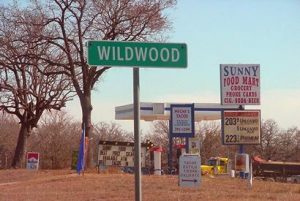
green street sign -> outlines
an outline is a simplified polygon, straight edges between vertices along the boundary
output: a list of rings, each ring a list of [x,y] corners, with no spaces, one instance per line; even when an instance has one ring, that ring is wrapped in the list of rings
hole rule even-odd
[[[183,43],[162,43],[140,42],[130,42],[108,41],[87,41],[87,59],[88,65],[93,66],[117,66],[140,67],[145,67],[168,68],[187,68],[187,45]]]

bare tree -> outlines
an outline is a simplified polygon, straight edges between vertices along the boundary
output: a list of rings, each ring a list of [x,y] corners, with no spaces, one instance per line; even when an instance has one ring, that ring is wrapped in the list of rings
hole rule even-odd
[[[161,146],[163,150],[161,157],[162,159],[162,167],[167,166],[168,160],[168,156],[169,148],[168,143],[169,145],[169,121],[163,121],[159,120],[161,121],[155,121],[153,122],[149,132],[144,136],[144,142],[148,142],[146,141],[148,140],[154,144],[154,146]],[[176,150],[173,150],[173,155],[176,155]],[[173,140],[174,141],[175,141],[174,137]]]
[[[41,168],[54,169],[63,168],[67,168],[71,166],[71,161],[72,151],[77,150],[80,141],[80,137],[81,127],[79,122],[73,121],[71,117],[66,114],[68,113],[61,111],[55,111],[53,112],[47,112],[41,119],[39,124],[39,128],[34,131],[31,137],[28,141],[28,146],[32,151],[36,151],[40,153],[41,158],[40,163]]]
[[[282,131],[278,137],[277,155],[275,159],[279,160],[288,161],[293,160],[293,158],[297,158],[295,156],[295,154],[299,148],[297,144],[297,132],[299,132],[297,128],[298,127],[293,127],[286,130],[287,131]]]
[[[250,145],[244,146],[244,151],[252,155],[257,155],[257,154],[266,159],[289,161],[299,161],[300,146],[300,131],[295,127],[290,128],[284,131],[280,129],[277,123],[271,119],[262,122],[262,141],[260,145]],[[235,153],[239,150],[239,146],[231,145],[233,146],[222,145],[221,136],[221,124],[217,121],[204,121],[202,122],[196,123],[196,130],[195,137],[198,137],[200,139],[201,147],[201,158],[203,163],[211,157],[216,156],[227,157],[234,161]],[[168,151],[168,134],[169,132],[168,121],[154,121],[151,130],[144,138],[149,139],[154,142],[155,145],[162,145]]]
[[[152,126],[151,130],[149,134],[144,137],[154,143],[154,145],[158,146],[159,145],[163,147],[166,151],[168,149],[169,135],[169,125],[168,121],[154,121],[152,125]]]
[[[296,148],[294,152],[294,155],[293,160],[296,161],[300,161],[300,131],[298,128],[295,138],[296,144]]]
[[[94,125],[94,127],[93,137],[97,138],[94,140],[96,141],[102,140],[115,141],[133,141],[133,134],[126,131],[121,128],[121,126],[113,122],[109,124],[104,122],[100,122]]]
[[[39,71],[56,67],[37,58],[41,56],[48,57],[58,56],[48,44],[40,45],[39,36],[44,33],[44,27],[40,21],[44,19],[39,14],[33,10],[20,9],[15,6],[13,7],[2,7],[0,10],[0,91],[0,109],[7,113],[15,115],[20,120],[20,128],[18,140],[12,164],[13,167],[18,167],[22,165],[26,151],[27,138],[30,136],[32,129],[36,127],[39,120],[44,111],[54,109],[59,110],[64,106],[66,101],[69,100],[69,95],[72,89],[69,83],[69,78],[63,74],[57,75],[45,75]]]
[[[233,158],[235,156],[231,154],[235,152],[235,148],[231,146],[226,146],[222,145],[221,128],[220,122],[218,121],[204,121],[196,124],[197,131],[196,135],[200,140],[201,148],[200,146],[201,158],[204,164],[210,157],[216,157],[216,156]]]
[[[108,123],[104,122],[100,122],[98,123],[93,125],[93,132],[90,133],[90,141],[89,139],[90,145],[91,154],[90,159],[92,160],[88,161],[88,162],[91,167],[96,164],[97,158],[97,153],[96,155],[98,148],[98,144],[100,140],[105,141],[115,141],[128,142],[132,142],[133,140],[133,133],[128,132],[122,129],[120,125],[114,122]]]
[[[196,123],[196,130],[195,137],[199,138],[201,145],[201,156],[203,163],[209,158],[213,156],[228,156],[230,149],[227,147],[222,145],[221,138],[221,133],[220,124],[214,120],[209,122],[204,122]],[[169,137],[169,128],[168,121],[157,121],[153,122],[151,131],[144,137],[150,140],[156,145],[160,145],[165,149],[163,150],[168,150]],[[174,143],[177,141],[182,141],[181,138],[173,138]],[[163,159],[167,160],[167,155],[162,155]]]
[[[6,114],[8,113],[0,113],[0,163],[0,168],[10,168],[13,156],[13,152],[14,152],[13,148],[15,145],[17,141],[18,129],[18,123],[16,119],[11,115]]]
[[[98,80],[109,67],[91,67],[87,65],[85,51],[85,42],[88,40],[107,40],[130,41],[143,41],[157,39],[170,27],[168,20],[164,13],[165,10],[173,6],[177,0],[154,0],[150,1],[130,0],[79,0],[75,1],[63,0],[53,0],[46,3],[43,1],[36,1],[36,8],[47,20],[46,24],[49,33],[44,35],[45,42],[51,44],[53,49],[63,54],[66,61],[59,63],[63,70],[52,73],[63,73],[71,77],[72,82],[80,101],[82,113],[82,122],[85,125],[87,138],[90,135],[92,106],[91,101],[91,92]],[[48,58],[43,58],[45,61],[50,62]]]
[[[265,120],[262,124],[261,130],[262,134],[261,144],[256,146],[255,148],[259,155],[264,158],[267,159],[273,159],[278,153],[278,148],[279,142],[278,137],[280,133],[280,130],[278,125],[277,122],[272,119]]]

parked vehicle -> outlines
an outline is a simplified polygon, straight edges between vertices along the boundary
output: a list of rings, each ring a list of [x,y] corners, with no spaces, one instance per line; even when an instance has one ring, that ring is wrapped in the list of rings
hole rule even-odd
[[[207,162],[207,164],[205,165],[201,165],[201,173],[202,175],[209,174],[213,175],[214,174],[223,174],[228,172],[228,168],[229,159],[224,157],[211,157]]]
[[[258,157],[259,156],[252,157],[253,175],[257,177],[269,178],[273,178],[276,182],[276,180],[287,181],[287,178],[296,175],[300,175],[300,163],[298,162],[293,162],[273,161],[267,161]]]
[[[300,184],[300,175],[293,175],[291,176],[291,180],[293,183],[297,183]]]

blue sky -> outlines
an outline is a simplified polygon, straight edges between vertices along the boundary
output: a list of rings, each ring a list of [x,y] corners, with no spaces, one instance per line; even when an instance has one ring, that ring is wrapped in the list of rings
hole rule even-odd
[[[300,127],[300,22],[300,1],[294,0],[251,0],[246,1],[232,0],[216,0],[212,1],[190,0],[179,0],[176,8],[168,11],[174,29],[167,33],[169,37],[168,42],[182,42],[188,45],[188,69],[140,69],[141,99],[145,102],[176,102],[193,103],[220,102],[220,79],[219,64],[253,63],[261,65],[261,106],[245,107],[261,109],[262,119],[267,119],[271,118],[278,122],[279,126],[284,129],[294,126]],[[93,122],[106,121],[114,121],[114,107],[132,103],[132,68],[113,68],[107,72],[93,93]],[[133,121],[116,121],[128,130],[132,131]],[[78,103],[73,102],[68,109],[74,115],[78,114]],[[148,131],[148,124],[142,123],[143,131]]]
[[[245,107],[260,109],[264,120],[271,118],[278,122],[279,126],[284,129],[294,126],[300,127],[300,4],[300,0],[178,0],[177,8],[167,11],[173,26],[172,30],[167,33],[169,37],[166,42],[182,42],[188,45],[188,69],[140,69],[141,101],[148,102],[220,103],[220,79],[219,64],[260,64],[261,88],[261,106]],[[92,120],[95,124],[100,121],[114,122],[114,107],[133,103],[132,68],[112,68],[103,76],[92,96],[93,108]],[[81,120],[81,112],[79,102],[75,100],[67,105],[66,110],[76,119]],[[126,130],[133,131],[133,121],[117,121]],[[142,123],[142,130],[149,131],[149,123]]]

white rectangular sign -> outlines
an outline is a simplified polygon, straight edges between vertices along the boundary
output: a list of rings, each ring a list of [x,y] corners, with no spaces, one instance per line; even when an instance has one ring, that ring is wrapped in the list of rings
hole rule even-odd
[[[199,155],[195,155],[188,154],[184,155],[181,155],[179,159],[179,186],[184,187],[199,187],[200,185],[201,179],[200,164],[201,164]]]
[[[192,154],[196,154],[200,155],[200,139],[195,137],[196,138],[189,138],[189,153]]]
[[[194,135],[194,105],[192,104],[173,104],[170,106],[171,114],[170,112],[171,118],[171,123],[170,127],[171,131],[171,136],[174,137],[193,137]]]
[[[232,144],[260,144],[261,139],[260,124],[261,119],[260,110],[239,110],[237,111],[224,111],[224,113],[222,121],[222,129],[223,144],[231,145]]]
[[[221,104],[226,105],[260,105],[260,64],[222,64],[220,65],[221,99]]]

